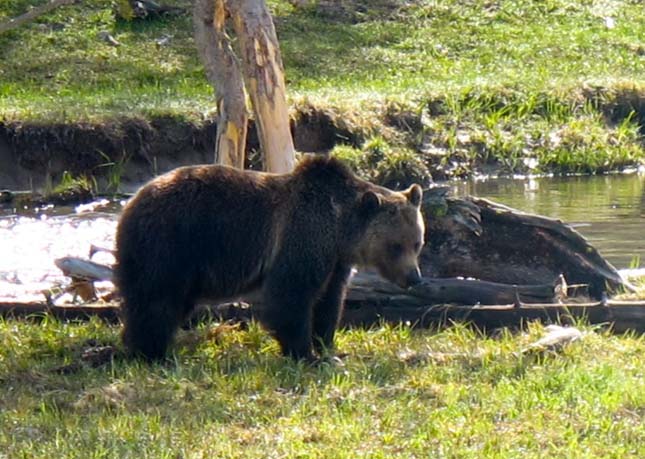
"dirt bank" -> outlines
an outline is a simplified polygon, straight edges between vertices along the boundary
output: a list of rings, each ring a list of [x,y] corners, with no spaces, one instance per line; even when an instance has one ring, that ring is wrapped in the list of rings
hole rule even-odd
[[[0,189],[21,190],[42,190],[59,183],[65,170],[74,177],[84,176],[92,177],[100,191],[131,191],[153,176],[182,165],[212,162],[217,124],[211,119],[198,124],[174,117],[158,117],[147,120],[136,118],[115,120],[104,123],[44,124],[12,122],[0,124]],[[292,123],[292,132],[297,150],[304,152],[326,152],[333,148],[339,139],[347,143],[354,137],[345,130],[336,128],[330,116],[314,111],[299,113]],[[255,127],[250,125],[247,146],[247,168],[261,168],[261,161]]]
[[[478,174],[581,173],[604,173],[645,164],[645,90],[630,86],[625,88],[583,88],[562,99],[551,93],[530,94],[516,91],[487,92],[471,91],[452,99],[439,95],[426,100],[406,103],[390,102],[360,110],[355,110],[299,104],[292,108],[291,129],[296,149],[302,152],[334,152],[367,179],[392,187],[405,186],[410,180],[421,183]],[[212,162],[216,131],[215,120],[193,121],[179,114],[145,118],[120,118],[101,122],[51,123],[0,120],[0,189],[48,191],[59,184],[65,172],[67,177],[87,177],[99,192],[131,191],[153,176],[181,165]],[[262,168],[257,135],[251,121],[247,141],[247,168]]]

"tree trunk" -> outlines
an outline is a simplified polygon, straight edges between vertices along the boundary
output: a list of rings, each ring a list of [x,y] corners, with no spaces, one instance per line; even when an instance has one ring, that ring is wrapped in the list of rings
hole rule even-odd
[[[260,144],[264,154],[265,168],[268,172],[283,173],[291,171],[295,164],[295,151],[290,130],[282,61],[276,34],[272,19],[264,0],[241,0],[237,1],[228,1],[227,5],[232,17],[235,31],[240,43],[241,58],[245,81],[253,105]]]
[[[217,133],[214,162],[242,169],[244,168],[248,116],[242,77],[239,68],[238,62],[231,47],[229,38],[225,30],[226,11],[224,0],[196,0],[194,11],[195,42],[205,68],[208,80],[214,88],[218,112]]]

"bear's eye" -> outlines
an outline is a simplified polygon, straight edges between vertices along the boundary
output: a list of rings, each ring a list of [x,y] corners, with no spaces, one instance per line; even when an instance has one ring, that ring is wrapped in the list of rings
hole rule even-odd
[[[396,258],[402,255],[403,251],[403,246],[399,243],[389,243],[387,249],[391,258]]]
[[[414,250],[415,252],[419,252],[421,248],[421,244],[420,242],[416,242],[414,246]]]

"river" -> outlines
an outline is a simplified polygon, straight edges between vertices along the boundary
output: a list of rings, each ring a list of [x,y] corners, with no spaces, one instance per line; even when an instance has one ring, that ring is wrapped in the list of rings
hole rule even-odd
[[[583,177],[508,179],[500,178],[449,183],[455,196],[470,194],[487,198],[524,211],[561,219],[571,224],[591,242],[617,268],[627,268],[636,262],[645,265],[645,173]],[[91,243],[108,248],[113,246],[115,228],[119,211],[124,203],[103,201],[74,208],[10,209],[0,210],[0,297],[8,298],[23,297],[25,293],[48,289],[65,280],[53,263],[54,259],[68,255],[87,257]],[[109,263],[113,261],[109,254],[96,255],[95,261]]]
[[[560,219],[570,224],[588,239],[593,246],[615,266],[620,269],[629,267],[634,262],[640,261],[640,266],[645,266],[645,174],[614,174],[599,176],[556,177],[517,179],[498,179],[463,182],[455,185],[454,194],[470,194],[487,198],[526,212],[538,214]]]

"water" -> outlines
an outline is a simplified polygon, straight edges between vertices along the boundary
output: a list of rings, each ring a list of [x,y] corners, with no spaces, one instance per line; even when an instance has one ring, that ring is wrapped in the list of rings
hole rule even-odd
[[[629,175],[617,175],[545,178],[509,179],[496,179],[465,182],[455,185],[454,194],[470,194],[486,198],[526,212],[538,214],[560,219],[572,225],[617,268],[628,268],[634,260],[641,260],[641,266],[645,266],[645,174],[631,174]]]
[[[574,225],[617,268],[628,268],[635,258],[640,258],[642,267],[645,263],[645,175],[632,174],[589,177],[510,179],[495,179],[452,183],[454,195],[470,194],[487,198],[524,211],[561,219]],[[91,244],[112,248],[118,212],[124,203],[103,201],[92,205],[73,208],[49,208],[22,211],[0,210],[0,298],[24,297],[26,292],[39,292],[66,280],[52,261],[63,256],[87,257]],[[108,254],[99,254],[94,259],[99,262],[111,263],[113,259]]]
[[[122,204],[103,201],[86,206],[54,208],[50,206],[42,209],[24,210],[20,212],[8,211],[0,211],[0,298],[19,298],[23,299],[27,296],[41,300],[45,297],[38,292],[49,289],[58,283],[64,283],[66,279],[54,264],[54,259],[66,256],[88,257],[91,244],[109,248],[113,248],[115,228],[117,221],[117,213]],[[113,263],[113,258],[109,255],[102,253],[93,258],[96,262]]]

